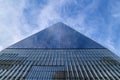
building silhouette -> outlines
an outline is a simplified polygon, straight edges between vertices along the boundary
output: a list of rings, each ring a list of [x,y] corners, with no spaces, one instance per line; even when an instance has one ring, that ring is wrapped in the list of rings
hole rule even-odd
[[[100,45],[94,41],[88,38],[75,30],[64,24],[60,22],[59,22],[29,37],[7,48],[0,52],[0,80],[120,80],[120,58],[110,51],[104,47]]]

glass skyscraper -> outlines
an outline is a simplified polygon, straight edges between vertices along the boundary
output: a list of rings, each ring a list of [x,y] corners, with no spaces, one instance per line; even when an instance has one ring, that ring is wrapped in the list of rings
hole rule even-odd
[[[78,32],[66,25],[62,23],[57,23],[27,38],[7,48],[0,52],[0,80],[120,80],[120,58],[110,51],[104,47],[100,45],[94,41],[90,39]]]

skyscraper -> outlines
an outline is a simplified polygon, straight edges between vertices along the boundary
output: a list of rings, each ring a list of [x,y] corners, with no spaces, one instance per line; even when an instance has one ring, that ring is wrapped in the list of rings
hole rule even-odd
[[[62,23],[57,23],[52,26],[45,29],[21,41],[1,51],[0,60],[0,80],[119,80],[120,78],[120,58],[110,51],[104,47],[100,45],[94,41],[90,39],[78,32],[66,25]]]

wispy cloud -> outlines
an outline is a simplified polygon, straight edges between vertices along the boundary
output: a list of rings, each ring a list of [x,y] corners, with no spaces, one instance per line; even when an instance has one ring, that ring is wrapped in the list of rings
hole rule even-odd
[[[12,43],[13,43],[19,40],[21,37],[22,36],[20,32],[19,28],[22,26],[20,22],[22,14],[21,12],[22,12],[24,6],[24,2],[23,1],[19,1],[11,0],[12,1],[4,0],[0,0],[0,37],[1,35],[0,40],[0,44],[2,48],[4,48]],[[18,7],[19,6],[21,7]]]
[[[69,25],[73,28],[82,33],[88,36],[94,40],[100,43],[106,47],[113,51],[118,55],[120,55],[119,51],[120,49],[120,40],[119,38],[120,34],[119,29],[120,23],[119,25],[120,19],[120,1],[118,0],[111,0],[107,1],[103,0],[0,0],[0,37],[0,47],[1,45],[0,49],[2,49],[23,38],[27,37],[27,36],[39,31],[57,22],[63,22]]]

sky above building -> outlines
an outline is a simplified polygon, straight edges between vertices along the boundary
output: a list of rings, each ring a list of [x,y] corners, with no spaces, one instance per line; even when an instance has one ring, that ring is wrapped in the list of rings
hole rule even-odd
[[[44,29],[49,26],[58,22],[62,22],[70,26],[74,29],[85,35],[101,44],[117,54],[118,55],[120,56],[120,0],[0,0],[0,50],[1,50],[25,38],[35,33]]]

